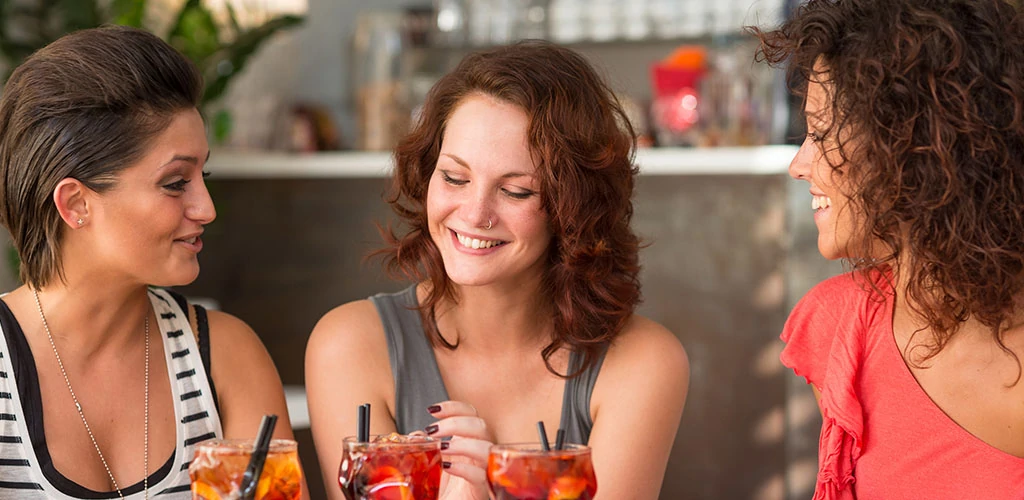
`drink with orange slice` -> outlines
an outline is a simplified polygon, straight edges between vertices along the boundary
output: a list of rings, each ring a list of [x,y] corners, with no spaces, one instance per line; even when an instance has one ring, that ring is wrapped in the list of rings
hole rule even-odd
[[[356,437],[348,437],[343,440],[343,453],[339,471],[339,484],[347,500],[437,500],[441,474],[440,440],[424,436],[405,436],[393,433],[389,435],[372,437],[366,442],[360,442]]]
[[[509,444],[492,446],[489,454],[487,471],[488,483],[495,500],[592,500],[597,490],[597,483],[591,459],[590,447],[569,444],[560,450],[544,450],[540,444]]]
[[[189,466],[193,500],[223,500],[239,498],[242,479],[251,457],[253,446],[253,440],[233,440],[213,439],[197,445],[195,456]],[[302,473],[297,450],[297,442],[289,440],[273,440],[257,484],[255,500],[299,500],[301,495]]]

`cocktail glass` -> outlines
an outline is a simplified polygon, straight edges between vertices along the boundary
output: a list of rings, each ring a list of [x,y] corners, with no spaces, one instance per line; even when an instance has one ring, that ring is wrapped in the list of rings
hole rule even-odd
[[[189,467],[193,500],[223,500],[239,498],[242,478],[249,463],[253,446],[253,440],[235,440],[213,439],[197,445],[195,455]],[[255,500],[298,500],[301,495],[302,473],[297,450],[297,442],[290,440],[273,440],[257,484]]]
[[[495,445],[491,447],[488,460],[487,474],[489,486],[495,500],[592,500],[597,490],[597,482],[591,459],[590,447],[570,444],[559,450],[544,451],[539,444],[517,444]]]
[[[343,441],[343,453],[339,471],[339,484],[347,500],[437,500],[441,474],[440,440],[418,435],[405,436],[393,433],[385,436],[372,436],[368,442],[361,442],[355,437],[346,437]]]

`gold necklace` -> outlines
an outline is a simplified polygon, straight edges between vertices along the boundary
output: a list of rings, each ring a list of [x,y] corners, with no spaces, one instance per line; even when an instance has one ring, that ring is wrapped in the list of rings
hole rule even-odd
[[[106,471],[111,482],[121,499],[125,498],[114,477],[96,441],[79,402],[74,392],[56,347],[41,305],[37,290],[33,289],[34,298],[46,333],[56,358],[59,367],[85,428]],[[145,338],[145,398],[144,449],[144,498],[148,500],[148,478],[149,474],[148,459],[149,415],[149,374],[150,344],[149,315],[147,310],[144,322]]]

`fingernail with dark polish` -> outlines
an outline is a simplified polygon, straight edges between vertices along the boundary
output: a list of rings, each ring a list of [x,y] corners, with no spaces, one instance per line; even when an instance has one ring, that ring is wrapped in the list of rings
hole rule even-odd
[[[447,450],[450,446],[450,442],[446,441],[442,441],[440,444],[440,449],[443,450]]]
[[[442,467],[445,469],[449,469],[450,468],[452,464],[451,462],[443,461],[442,463]]]
[[[433,434],[437,432],[439,428],[437,424],[431,424],[425,428],[425,431],[428,435]]]
[[[427,411],[432,414],[437,413],[441,411],[441,406],[439,405],[432,405],[427,408]]]

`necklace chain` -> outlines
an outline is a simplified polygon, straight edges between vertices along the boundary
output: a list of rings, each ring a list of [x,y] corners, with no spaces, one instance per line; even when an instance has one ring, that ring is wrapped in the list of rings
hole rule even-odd
[[[37,291],[33,289],[34,297],[41,320],[62,375],[89,437],[104,467],[111,482],[121,499],[125,498],[108,465],[92,432],[65,370],[46,320]],[[148,489],[148,478],[149,474],[148,457],[149,419],[149,376],[150,342],[149,315],[147,311],[144,322],[145,338],[145,405],[144,412],[145,416],[144,431],[144,499],[149,500]]]

